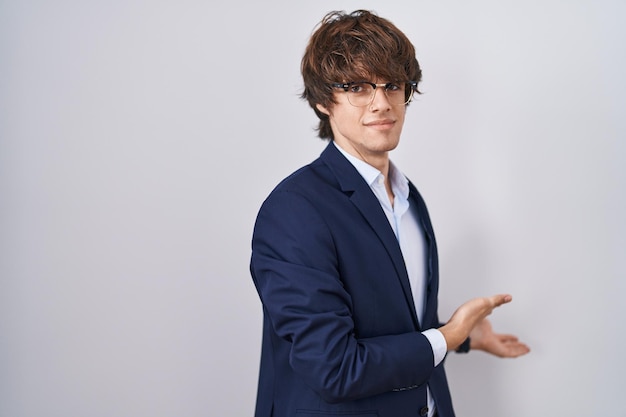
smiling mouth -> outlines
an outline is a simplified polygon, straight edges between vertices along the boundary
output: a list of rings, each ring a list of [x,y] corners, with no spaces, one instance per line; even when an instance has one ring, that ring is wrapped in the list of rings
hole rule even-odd
[[[385,120],[381,120],[365,123],[365,126],[370,127],[376,129],[387,129],[392,128],[396,121],[388,119],[383,119]]]

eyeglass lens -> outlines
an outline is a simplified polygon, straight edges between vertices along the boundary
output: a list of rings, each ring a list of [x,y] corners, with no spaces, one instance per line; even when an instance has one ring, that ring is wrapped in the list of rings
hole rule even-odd
[[[371,103],[373,99],[377,89],[383,89],[390,104],[397,105],[406,104],[411,99],[412,88],[410,84],[406,83],[402,83],[396,84],[390,83],[383,87],[378,85],[375,90],[373,85],[366,82],[356,82],[351,84],[347,91],[348,99],[351,104],[355,106],[365,106]]]

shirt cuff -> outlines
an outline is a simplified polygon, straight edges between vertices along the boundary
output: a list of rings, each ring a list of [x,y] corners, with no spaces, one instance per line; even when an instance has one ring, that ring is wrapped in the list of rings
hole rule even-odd
[[[434,367],[438,366],[442,362],[446,355],[447,351],[447,344],[445,339],[442,333],[438,329],[429,329],[421,333],[429,340],[430,344],[433,351],[434,361]]]

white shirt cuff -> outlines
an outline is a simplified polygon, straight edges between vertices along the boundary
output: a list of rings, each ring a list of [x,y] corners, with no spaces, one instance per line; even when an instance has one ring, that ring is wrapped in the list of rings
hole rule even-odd
[[[438,329],[429,329],[421,333],[428,339],[430,343],[433,351],[434,361],[434,367],[438,366],[442,362],[446,355],[447,351],[447,344],[445,339],[442,333]]]

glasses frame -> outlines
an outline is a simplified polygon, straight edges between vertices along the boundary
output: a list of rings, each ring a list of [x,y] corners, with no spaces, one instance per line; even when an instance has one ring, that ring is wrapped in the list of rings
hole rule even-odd
[[[361,105],[357,105],[353,104],[350,100],[350,95],[348,94],[348,102],[352,105],[356,107],[362,107],[369,106],[374,100],[376,93],[376,89],[380,87],[384,90],[387,99],[389,99],[387,92],[388,88],[394,85],[398,85],[400,83],[396,82],[380,83],[375,83],[367,81],[351,81],[353,82],[339,83],[331,83],[330,86],[334,88],[339,88],[343,89],[346,93],[349,93],[349,89],[352,85],[357,84],[369,84],[373,89],[373,93],[368,103]],[[401,83],[406,84],[410,86],[410,92],[407,98],[404,103],[389,103],[395,105],[406,105],[412,101],[413,95],[417,88],[418,82],[414,81],[406,81]]]

